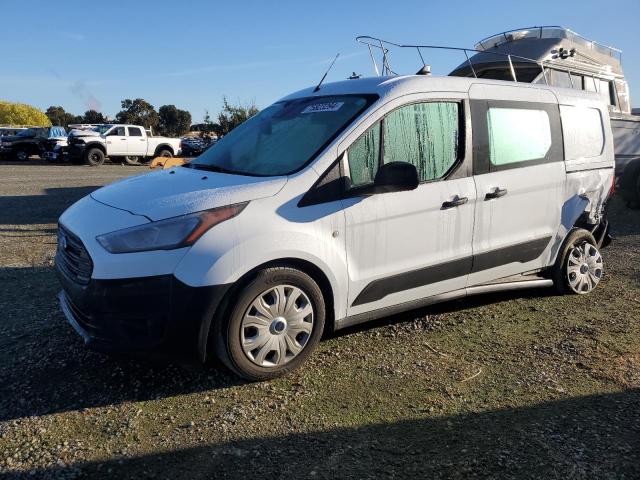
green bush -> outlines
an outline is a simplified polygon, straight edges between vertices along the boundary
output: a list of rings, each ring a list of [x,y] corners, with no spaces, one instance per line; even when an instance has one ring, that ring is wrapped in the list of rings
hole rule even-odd
[[[0,124],[13,125],[42,126],[51,126],[51,122],[45,114],[36,108],[26,104],[6,102],[7,101],[0,101]]]

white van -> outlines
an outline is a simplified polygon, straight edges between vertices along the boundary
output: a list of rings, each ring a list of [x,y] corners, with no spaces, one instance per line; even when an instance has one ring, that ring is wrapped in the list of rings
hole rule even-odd
[[[296,92],[263,110],[188,165],[130,178],[100,189],[71,206],[60,218],[56,265],[64,289],[59,296],[65,316],[89,346],[103,351],[169,348],[194,354],[202,361],[215,354],[238,375],[253,380],[273,378],[296,368],[312,353],[325,329],[336,329],[433,303],[485,292],[555,285],[559,291],[585,294],[594,289],[604,274],[600,247],[608,242],[605,204],[613,186],[614,156],[608,110],[596,93],[480,79],[416,76],[353,79]]]

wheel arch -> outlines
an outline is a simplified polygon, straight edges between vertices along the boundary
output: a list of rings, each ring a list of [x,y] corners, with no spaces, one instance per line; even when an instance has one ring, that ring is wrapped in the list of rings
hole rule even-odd
[[[326,314],[324,334],[333,331],[335,327],[334,289],[328,277],[320,267],[308,260],[292,257],[284,257],[264,262],[248,271],[235,281],[225,293],[212,317],[204,319],[200,329],[198,341],[198,356],[201,361],[206,361],[213,353],[215,342],[213,335],[216,328],[212,328],[215,322],[219,322],[227,314],[232,306],[231,300],[235,294],[251,281],[259,271],[269,268],[280,267],[288,267],[297,269],[309,275],[318,285],[325,301],[325,310]]]
[[[173,156],[174,155],[177,154],[176,153],[174,149],[171,145],[167,143],[164,143],[157,146],[154,151],[154,156],[159,156],[159,153],[163,150],[169,150]]]
[[[90,149],[92,148],[96,148],[100,149],[107,157],[106,147],[102,144],[98,142],[91,142],[86,144],[85,148],[85,152]]]

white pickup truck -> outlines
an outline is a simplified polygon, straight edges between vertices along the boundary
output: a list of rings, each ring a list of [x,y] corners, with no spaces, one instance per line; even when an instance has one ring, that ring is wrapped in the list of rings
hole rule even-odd
[[[147,131],[142,126],[117,124],[101,124],[92,127],[72,130],[68,139],[68,153],[72,163],[86,163],[93,166],[98,166],[104,163],[107,157],[112,161],[122,161],[132,165],[144,163],[151,158],[161,156],[169,158],[180,153],[180,139],[157,136],[154,136],[151,130]]]

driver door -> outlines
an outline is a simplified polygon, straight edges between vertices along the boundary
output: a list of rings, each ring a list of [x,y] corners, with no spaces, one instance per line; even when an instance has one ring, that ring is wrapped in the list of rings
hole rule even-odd
[[[107,155],[112,156],[124,156],[128,155],[126,130],[124,126],[116,126],[109,131],[106,135]]]
[[[467,161],[467,136],[465,132],[466,104],[462,96],[449,98],[425,99],[383,107],[386,112],[371,125],[349,145],[343,158],[345,172],[349,175],[351,183],[349,197],[343,200],[346,223],[346,243],[349,283],[347,316],[354,315],[464,288],[472,265],[472,240],[475,198],[475,186]],[[421,183],[415,190],[362,196],[358,194],[358,189],[372,183],[379,165],[394,161],[408,161],[416,166]]]

